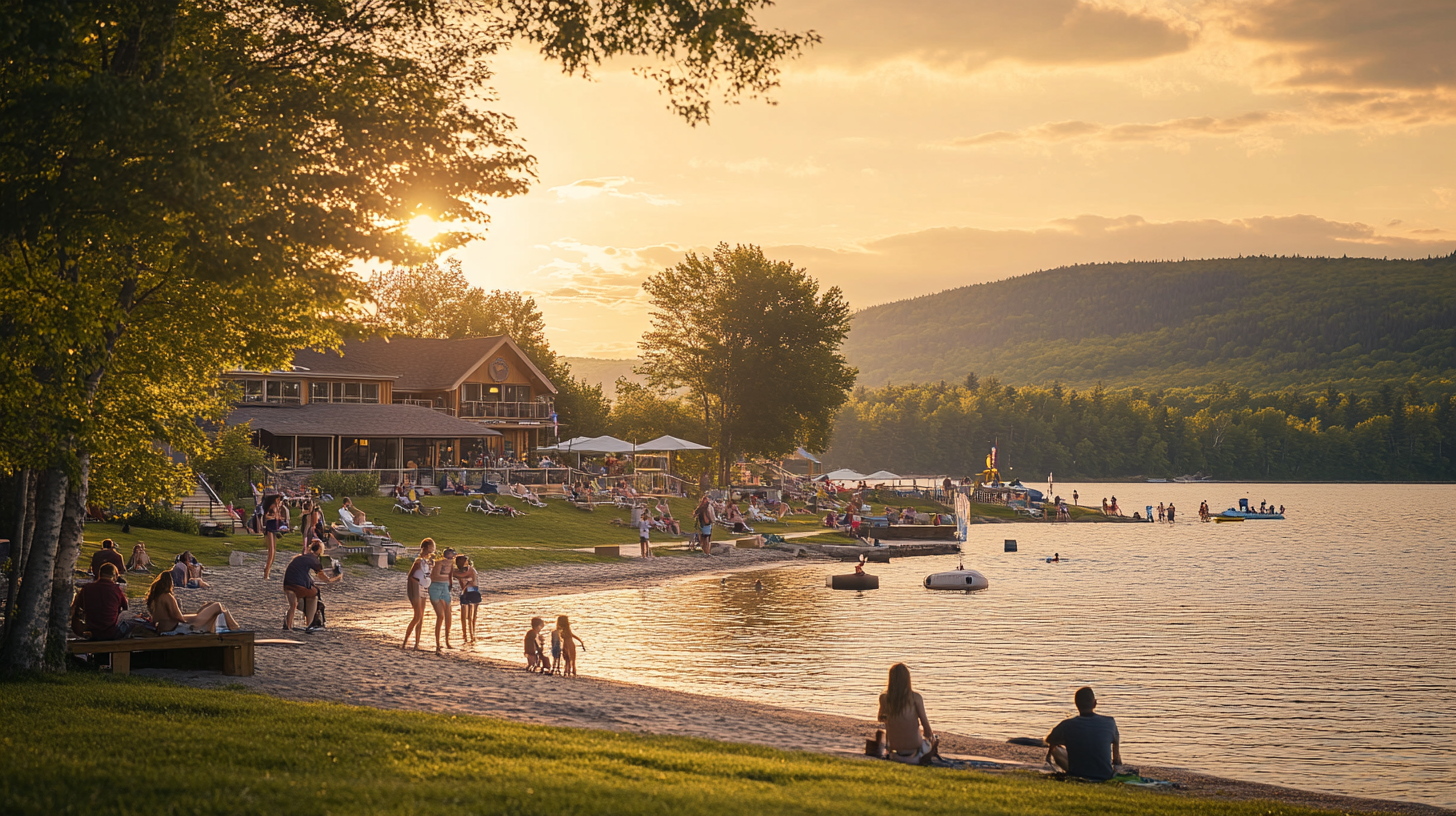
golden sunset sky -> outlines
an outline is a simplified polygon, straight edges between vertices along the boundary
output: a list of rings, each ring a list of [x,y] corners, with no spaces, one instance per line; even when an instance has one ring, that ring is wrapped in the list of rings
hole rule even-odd
[[[1072,263],[1266,254],[1304,254],[1419,257],[1456,251],[1456,0],[1288,0],[1284,2],[993,0],[788,0],[759,17],[766,25],[819,31],[824,43],[786,67],[774,107],[757,101],[718,108],[711,125],[692,128],[674,118],[653,86],[613,64],[589,81],[567,77],[523,48],[497,63],[498,108],[516,116],[520,134],[539,161],[539,182],[528,195],[493,203],[487,237],[457,252],[473,284],[531,292],[547,316],[550,341],[561,354],[630,357],[648,319],[640,284],[649,273],[720,242],[753,243],[843,289],[855,308]]]

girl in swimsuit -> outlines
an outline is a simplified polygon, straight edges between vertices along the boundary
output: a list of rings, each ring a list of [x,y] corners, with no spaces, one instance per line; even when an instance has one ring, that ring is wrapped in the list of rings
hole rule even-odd
[[[890,667],[886,691],[880,695],[877,719],[885,724],[887,759],[916,765],[937,755],[938,739],[930,726],[921,694],[913,691],[908,667],[901,662]]]
[[[415,635],[415,649],[418,650],[425,608],[425,590],[421,588],[422,582],[427,583],[432,558],[436,545],[432,538],[424,538],[420,546],[420,554],[414,561],[408,574],[407,583],[407,596],[413,611],[413,616],[405,634],[401,649],[407,649],[411,632]]]
[[[576,677],[577,642],[584,648],[584,642],[572,632],[568,616],[562,614],[557,620],[555,632],[559,634],[561,638],[562,653],[564,664],[562,671],[562,676]]]
[[[432,564],[429,575],[430,583],[427,592],[430,603],[436,615],[435,631],[436,653],[443,654],[440,640],[442,624],[444,629],[444,648],[449,649],[455,648],[450,644],[450,634],[452,607],[451,591],[454,550],[446,548],[442,558]]]
[[[265,581],[270,580],[272,568],[276,554],[277,537],[280,529],[282,516],[279,509],[282,504],[282,497],[278,494],[270,494],[263,497],[263,533],[268,552],[264,570]]]
[[[475,632],[476,624],[476,613],[482,598],[478,586],[478,574],[468,558],[463,555],[455,557],[455,567],[451,574],[461,587],[460,602],[460,615],[463,642],[472,643],[477,640]]]
[[[155,578],[149,588],[146,599],[147,609],[157,627],[158,633],[164,635],[177,635],[199,633],[212,633],[215,629],[220,616],[228,630],[236,631],[240,628],[225,606],[217,602],[206,603],[195,615],[182,612],[173,592],[174,586],[171,571],[164,571]]]

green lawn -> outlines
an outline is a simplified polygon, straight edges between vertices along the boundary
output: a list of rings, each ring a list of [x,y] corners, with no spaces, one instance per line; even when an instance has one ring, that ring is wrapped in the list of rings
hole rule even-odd
[[[1129,814],[1156,812],[1173,816],[1308,814],[1317,812],[1266,803],[1220,803],[1186,799],[1115,785],[1068,784],[1024,775],[1007,776],[901,766],[689,739],[522,725],[481,718],[375,710],[331,704],[287,702],[239,690],[204,691],[146,679],[77,673],[63,678],[0,682],[0,812],[8,814],[149,814],[669,814],[676,816],[747,814]],[[562,684],[563,697],[576,693],[569,682]]]

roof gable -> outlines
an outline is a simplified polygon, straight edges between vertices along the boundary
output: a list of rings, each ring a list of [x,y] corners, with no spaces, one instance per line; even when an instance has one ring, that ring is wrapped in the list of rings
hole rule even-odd
[[[509,336],[500,335],[491,337],[454,339],[417,338],[397,336],[348,341],[338,351],[328,350],[301,349],[295,352],[292,365],[313,371],[327,372],[332,376],[393,377],[395,392],[450,391],[457,389],[467,377],[504,346],[509,346],[533,375],[550,391],[556,394],[556,388]]]

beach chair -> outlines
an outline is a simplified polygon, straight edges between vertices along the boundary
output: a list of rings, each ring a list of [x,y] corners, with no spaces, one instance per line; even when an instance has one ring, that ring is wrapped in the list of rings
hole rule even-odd
[[[389,537],[387,528],[371,523],[360,525],[356,523],[352,514],[344,508],[338,510],[340,522],[348,533],[361,538],[372,536],[378,536]]]
[[[510,511],[507,509],[494,504],[484,497],[480,497],[468,503],[465,509],[468,512],[476,512],[488,515],[510,515]]]

